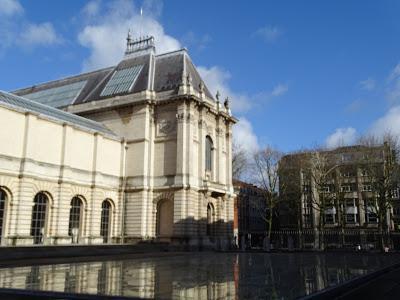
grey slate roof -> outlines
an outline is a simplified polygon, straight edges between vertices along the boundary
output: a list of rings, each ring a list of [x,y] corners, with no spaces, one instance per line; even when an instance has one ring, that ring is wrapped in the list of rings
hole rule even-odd
[[[63,111],[19,96],[5,92],[0,90],[0,105],[4,106],[18,109],[27,112],[31,112],[36,113],[45,117],[68,123],[72,125],[79,126],[88,130],[93,131],[100,132],[109,135],[116,136],[113,132],[100,123]]]
[[[154,92],[172,91],[177,93],[182,80],[183,71],[186,70],[186,74],[191,73],[193,89],[199,90],[199,85],[202,80],[185,49],[172,52],[159,55],[148,53],[134,57],[126,57],[116,66],[87,73],[22,89],[12,92],[15,94],[29,98],[29,94],[78,82],[86,81],[86,83],[77,97],[67,105],[72,105],[94,101],[101,100],[115,96],[117,94],[101,96],[103,89],[116,71],[137,66],[143,66],[138,76],[130,90],[117,95],[131,94],[138,93],[146,90],[153,86]],[[206,86],[204,89],[205,95],[211,99],[214,99]],[[151,76],[151,65],[154,64],[154,76]],[[65,101],[60,101],[57,103],[65,103]]]

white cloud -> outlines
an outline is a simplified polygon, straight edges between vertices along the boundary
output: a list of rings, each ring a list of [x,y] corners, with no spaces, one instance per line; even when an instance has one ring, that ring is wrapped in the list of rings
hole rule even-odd
[[[206,85],[214,96],[218,90],[221,95],[224,98],[220,100],[222,103],[225,97],[229,97],[231,101],[231,107],[234,112],[243,112],[247,111],[251,108],[251,104],[250,97],[244,94],[233,92],[229,85],[229,81],[232,75],[227,71],[220,67],[216,66],[209,68],[200,66],[197,68]]]
[[[62,38],[58,36],[52,24],[48,22],[44,23],[38,24],[29,24],[25,30],[21,33],[20,38],[18,42],[22,45],[36,46],[37,45],[51,45],[58,44],[62,42]]]
[[[389,80],[392,80],[398,78],[400,75],[400,63],[396,65],[395,68],[394,68],[389,76]]]
[[[355,113],[360,111],[361,110],[362,110],[364,103],[361,99],[357,99],[353,101],[345,108],[345,112],[350,113]]]
[[[209,44],[212,40],[211,36],[209,34],[199,35],[196,34],[192,31],[188,31],[182,38],[182,42],[185,47],[189,48],[189,50],[194,48],[195,49],[201,51],[205,49]]]
[[[239,117],[239,121],[233,128],[233,138],[235,143],[239,145],[250,155],[259,149],[259,145],[257,136],[254,132],[251,124],[246,118],[242,117],[240,119]]]
[[[171,36],[166,34],[163,27],[156,18],[155,14],[146,13],[147,10],[151,12],[151,5],[157,5],[154,9],[156,12],[160,10],[158,2],[146,1],[144,7],[144,12],[142,18],[140,15],[140,9],[136,9],[131,1],[123,0],[109,2],[106,11],[99,14],[96,18],[85,25],[78,35],[79,42],[90,50],[90,55],[85,61],[83,66],[84,70],[88,70],[112,65],[118,62],[122,57],[125,50],[126,37],[128,28],[133,29],[133,38],[143,35],[151,35],[155,37],[157,53],[161,53],[175,50],[181,47],[180,41]]]
[[[279,85],[275,86],[271,93],[271,96],[275,97],[284,95],[285,94],[288,92],[288,85],[286,84],[277,84]]]
[[[265,101],[271,100],[273,98],[281,96],[287,93],[289,88],[287,84],[278,84],[269,92],[263,92],[251,95],[234,91],[231,89],[229,82],[231,78],[231,74],[226,70],[219,66],[215,66],[208,68],[200,65],[197,69],[212,94],[215,95],[218,90],[222,97],[219,101],[223,101],[225,97],[229,97],[231,101],[231,106],[234,113],[242,113],[248,111],[258,104],[265,104]]]
[[[17,0],[0,0],[0,55],[4,54],[5,51],[13,47],[20,47],[26,49],[31,49],[35,46],[47,46],[62,43],[62,38],[56,32],[56,31],[52,24],[48,22],[38,24],[30,22],[23,13],[24,9]]]
[[[375,89],[376,83],[374,79],[370,78],[367,79],[359,82],[361,89],[369,91],[371,91]]]
[[[255,32],[254,32],[253,36],[257,36],[263,38],[266,42],[271,43],[276,41],[283,33],[283,31],[279,28],[276,26],[267,26],[260,28]]]
[[[356,142],[357,133],[356,129],[355,129],[351,127],[346,127],[348,128],[340,128],[336,129],[334,133],[327,137],[325,143],[327,148],[335,148],[340,146],[344,146],[354,144],[355,140]]]
[[[87,18],[91,18],[96,16],[99,14],[100,10],[101,1],[99,0],[92,0],[85,5],[82,10],[83,15]]]
[[[390,74],[388,78],[388,85],[386,91],[386,97],[390,104],[394,104],[400,102],[400,63],[395,66],[395,67]]]
[[[16,0],[0,0],[0,15],[7,16],[11,16],[19,14],[22,14],[24,10],[20,3]]]
[[[400,136],[400,106],[396,106],[389,109],[389,110],[386,114],[377,120],[373,123],[369,130],[369,133],[375,136],[379,137],[384,135],[388,133],[398,136]]]

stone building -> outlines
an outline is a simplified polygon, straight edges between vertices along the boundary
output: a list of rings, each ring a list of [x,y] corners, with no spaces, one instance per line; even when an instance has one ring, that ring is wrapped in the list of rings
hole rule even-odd
[[[231,150],[232,126],[237,120],[230,113],[228,98],[222,105],[217,95],[215,99],[205,85],[185,49],[157,55],[153,36],[134,40],[128,35],[126,52],[121,61],[115,66],[17,90],[12,93],[0,92],[0,203],[1,245],[48,244],[70,244],[127,243],[153,239],[197,245],[227,245],[232,240],[233,205],[234,193],[232,182]]]
[[[237,219],[237,231],[238,243],[240,247],[263,247],[263,241],[267,231],[267,224],[266,219],[268,210],[267,209],[265,195],[262,190],[255,185],[236,180],[234,180],[234,187],[236,195],[237,195],[235,211]]]
[[[284,201],[280,209],[280,229],[318,229],[331,230],[338,229],[361,230],[364,234],[371,230],[377,230],[380,224],[383,230],[396,230],[399,217],[400,205],[398,187],[398,167],[393,150],[388,143],[375,146],[355,146],[341,147],[336,149],[292,154],[283,157],[280,163],[280,195]]]

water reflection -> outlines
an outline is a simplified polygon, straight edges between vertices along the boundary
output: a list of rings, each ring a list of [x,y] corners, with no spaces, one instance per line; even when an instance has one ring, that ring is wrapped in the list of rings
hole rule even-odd
[[[65,292],[131,296],[145,298],[200,299],[263,299],[268,298],[291,299],[326,288],[391,264],[400,260],[395,256],[324,254],[266,254],[258,253],[226,254],[200,253],[145,259],[65,264],[8,268],[0,269],[0,287],[36,290],[65,291]]]

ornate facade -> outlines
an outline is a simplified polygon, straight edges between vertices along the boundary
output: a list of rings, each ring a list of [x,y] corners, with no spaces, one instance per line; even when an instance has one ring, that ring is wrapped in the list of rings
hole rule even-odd
[[[132,41],[128,35],[126,55],[117,66],[38,85],[10,93],[0,92],[0,202],[1,240],[3,245],[39,244],[102,243],[126,243],[155,239],[191,245],[226,246],[232,242],[233,205],[234,193],[232,183],[231,150],[232,126],[236,121],[230,112],[228,99],[221,105],[218,95],[215,100],[200,77],[186,50],[156,55],[153,37]]]

